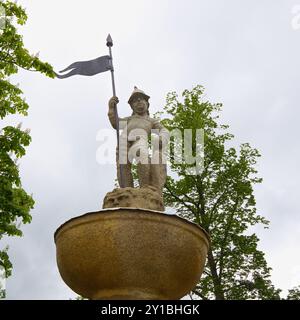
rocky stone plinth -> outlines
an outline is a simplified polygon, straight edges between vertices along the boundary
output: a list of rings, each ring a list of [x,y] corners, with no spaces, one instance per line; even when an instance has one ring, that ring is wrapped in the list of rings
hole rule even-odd
[[[130,207],[131,208],[140,208],[159,211],[164,211],[163,199],[161,195],[156,188],[151,186],[139,188],[132,188],[130,187],[115,189],[111,192],[107,193],[103,201],[103,209],[110,208]]]

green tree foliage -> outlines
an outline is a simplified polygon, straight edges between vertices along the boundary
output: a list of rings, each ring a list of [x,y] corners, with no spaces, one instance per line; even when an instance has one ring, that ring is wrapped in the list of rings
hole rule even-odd
[[[0,251],[0,263],[1,261],[0,268],[0,299],[5,298],[6,296],[6,292],[4,287],[2,287],[2,281],[5,281],[5,278],[9,277],[11,274],[12,265],[9,259],[7,252],[8,248],[7,247],[3,249],[5,250]]]
[[[37,56],[32,56],[24,46],[22,36],[18,34],[16,26],[26,24],[27,16],[23,8],[11,1],[1,1],[0,4],[5,11],[6,17],[6,22],[5,27],[0,34],[0,116],[2,120],[7,116],[13,114],[20,114],[26,116],[29,107],[23,97],[23,93],[21,89],[10,81],[9,76],[17,73],[20,68],[31,71],[40,72],[50,77],[54,78],[54,73],[51,66],[47,63],[42,62]],[[33,207],[34,201],[30,195],[22,188],[17,161],[19,158],[25,155],[25,147],[29,145],[31,138],[28,131],[22,130],[20,125],[18,126],[10,126],[0,127],[0,240],[4,235],[13,236],[21,236],[20,223],[29,223],[31,219],[30,211]],[[7,253],[7,249],[0,250],[0,265],[5,268],[6,276],[10,276],[12,267]]]
[[[287,300],[300,300],[300,286],[298,286],[293,288],[289,290],[288,289],[288,293]]]
[[[194,137],[197,129],[204,129],[204,162],[203,171],[197,175],[187,175],[187,169],[192,166],[185,163],[179,164],[172,162],[171,167],[173,172],[177,174],[178,178],[168,177],[164,192],[165,204],[176,209],[179,215],[203,227],[211,235],[211,246],[208,253],[207,263],[202,277],[193,294],[202,299],[280,299],[279,294],[281,290],[275,289],[270,280],[270,269],[267,264],[263,252],[258,249],[259,238],[248,228],[262,223],[266,228],[269,222],[256,212],[256,204],[253,192],[253,186],[263,180],[257,176],[255,166],[260,153],[247,143],[241,145],[238,151],[233,147],[229,147],[233,135],[227,132],[228,126],[219,124],[219,115],[222,105],[211,103],[205,99],[203,87],[197,86],[190,91],[186,90],[182,95],[183,99],[179,99],[178,95],[174,92],[167,95],[167,103],[164,109],[170,118],[163,120],[165,127],[171,130],[176,129],[192,129]],[[176,150],[177,139],[171,139],[171,147]],[[193,139],[193,155],[197,147],[196,139]],[[172,160],[175,152],[171,152]]]

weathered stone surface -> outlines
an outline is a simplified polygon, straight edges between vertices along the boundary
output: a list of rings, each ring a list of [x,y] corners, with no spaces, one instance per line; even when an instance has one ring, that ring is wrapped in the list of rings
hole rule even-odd
[[[69,287],[80,295],[92,299],[179,299],[192,290],[199,280],[203,270],[209,245],[209,238],[203,229],[196,225],[178,217],[147,210],[123,208],[124,209],[107,209],[102,211],[90,213],[71,219],[61,226],[55,233],[55,239],[57,250],[57,263],[61,276]]]
[[[148,186],[143,188],[132,188],[130,187],[114,189],[112,192],[107,193],[103,201],[103,209],[108,208],[130,207],[133,208],[141,208],[160,211],[164,211],[164,208],[162,196],[157,190],[157,189],[151,186]]]

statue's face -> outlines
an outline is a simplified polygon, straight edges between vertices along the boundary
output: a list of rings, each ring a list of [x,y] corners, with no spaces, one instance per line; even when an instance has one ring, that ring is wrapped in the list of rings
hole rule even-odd
[[[132,101],[131,106],[134,112],[140,115],[142,115],[147,114],[148,108],[148,102],[142,97],[137,97]]]

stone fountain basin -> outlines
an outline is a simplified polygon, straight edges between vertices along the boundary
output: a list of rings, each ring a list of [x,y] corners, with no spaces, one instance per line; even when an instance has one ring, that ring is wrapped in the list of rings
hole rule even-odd
[[[89,299],[151,299],[156,300],[163,299],[180,299],[193,289],[199,280],[203,271],[209,246],[209,235],[200,227],[177,216],[164,214],[160,212],[143,209],[129,208],[114,208],[85,214],[74,218],[61,225],[55,233],[55,240],[57,251],[57,263],[60,274],[67,285],[78,294]]]

